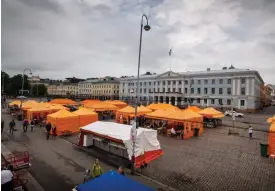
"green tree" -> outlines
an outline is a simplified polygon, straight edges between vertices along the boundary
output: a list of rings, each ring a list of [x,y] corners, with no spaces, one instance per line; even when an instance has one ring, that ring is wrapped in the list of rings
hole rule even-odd
[[[9,93],[13,95],[22,95],[22,92],[20,92],[22,88],[22,76],[23,75],[19,74],[14,76],[11,78],[11,89]],[[26,90],[30,91],[30,84],[28,78],[28,76],[26,75],[24,75],[24,90]],[[24,91],[23,95],[28,95],[28,92]]]
[[[45,85],[43,84],[33,84],[31,89],[33,90],[31,91],[33,96],[38,96],[36,95],[41,96],[45,96],[47,92],[47,89]]]
[[[1,72],[1,91],[5,90],[4,91],[5,94],[7,89],[7,88],[10,82],[10,77],[6,72],[2,71]]]

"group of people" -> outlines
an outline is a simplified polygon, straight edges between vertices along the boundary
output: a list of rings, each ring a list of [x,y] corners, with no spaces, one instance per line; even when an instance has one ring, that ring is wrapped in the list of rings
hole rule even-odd
[[[101,176],[103,173],[103,171],[98,159],[96,159],[94,164],[93,164],[91,169],[87,169],[84,174],[84,181],[82,182],[85,182],[91,179],[97,178]],[[125,174],[122,166],[119,166],[117,170],[118,173],[122,175],[126,175]]]

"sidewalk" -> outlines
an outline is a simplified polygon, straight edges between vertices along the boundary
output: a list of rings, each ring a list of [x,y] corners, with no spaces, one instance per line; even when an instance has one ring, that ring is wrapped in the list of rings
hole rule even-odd
[[[25,169],[24,170],[20,170],[20,175],[21,173],[23,174],[22,178],[28,180],[28,184],[27,182],[26,186],[28,190],[29,191],[44,191],[44,189],[42,187],[29,172]],[[4,158],[6,158],[11,154],[12,154],[7,147],[3,144],[1,144],[1,154],[2,154]]]

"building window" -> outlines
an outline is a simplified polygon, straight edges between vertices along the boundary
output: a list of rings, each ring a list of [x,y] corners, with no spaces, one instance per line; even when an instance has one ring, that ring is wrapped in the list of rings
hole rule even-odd
[[[215,94],[215,88],[212,88],[211,91],[212,94]]]
[[[125,86],[124,82],[123,85],[124,86]],[[87,86],[85,85],[84,85],[85,87]]]
[[[223,105],[222,99],[219,99],[219,104],[222,105]]]
[[[240,106],[245,106],[245,100],[240,100]]]
[[[219,88],[219,94],[223,94],[223,88]]]
[[[223,84],[223,79],[220,79],[219,82],[219,84]]]
[[[180,84],[182,84],[182,82],[180,81],[177,82]]]
[[[168,85],[172,84],[169,82],[171,81],[166,81],[168,82]]]
[[[173,85],[176,85],[176,81],[173,81]]]
[[[207,104],[207,99],[204,99],[204,104]]]
[[[185,89],[185,93],[186,95],[188,91],[186,87]]]
[[[146,82],[144,82],[144,86],[146,86]]]
[[[197,98],[197,103],[201,104],[200,103],[200,98]]]
[[[191,94],[194,94],[194,88],[191,88]]]
[[[178,91],[178,93],[181,93],[181,88],[179,88]]]
[[[149,82],[149,87],[151,84],[151,82]]]
[[[208,94],[208,89],[206,88],[204,88],[204,94]]]
[[[123,88],[122,93],[124,93],[124,89]]]
[[[170,88],[168,88],[168,92],[170,92]]]
[[[194,99],[192,97],[190,100],[190,103],[193,103]]]
[[[164,93],[165,92],[165,88],[164,87],[162,92]]]
[[[184,98],[184,102],[186,103],[187,102],[187,98]]]
[[[157,84],[160,85],[160,82],[158,80]]]
[[[245,95],[246,94],[246,90],[243,86],[241,89],[241,95]]]
[[[227,94],[230,95],[231,95],[231,88],[227,88]]]
[[[215,84],[215,79],[212,79],[212,84]]]
[[[163,85],[165,85],[165,81],[163,81]]]
[[[198,84],[201,84],[201,80],[198,80]]]
[[[188,84],[188,80],[183,81],[186,83],[184,84]]]
[[[229,99],[227,99],[227,105],[231,105],[231,100]]]
[[[142,93],[142,89],[140,89],[140,93]]]
[[[197,93],[200,94],[201,94],[201,89],[199,88],[197,88]]]
[[[208,84],[208,80],[204,80],[204,84]]]
[[[192,78],[191,83],[192,84],[194,84],[194,80]]]
[[[173,93],[175,93],[176,89],[174,87],[173,89]]]
[[[214,105],[215,103],[215,99],[211,99],[211,104]]]
[[[245,78],[241,78],[241,84],[245,84],[246,80]]]
[[[140,82],[140,86],[142,86],[142,82]]]
[[[227,82],[227,84],[231,84],[231,79],[228,79]]]
[[[160,92],[160,88],[159,89],[158,87],[157,92]]]

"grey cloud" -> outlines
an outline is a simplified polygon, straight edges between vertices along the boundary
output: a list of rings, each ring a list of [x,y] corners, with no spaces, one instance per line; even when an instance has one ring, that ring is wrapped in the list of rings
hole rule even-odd
[[[249,0],[218,0],[208,1],[196,0],[192,1],[168,0],[142,0],[138,1],[118,0],[114,1],[110,0],[93,1],[83,0],[78,1],[72,0],[2,0],[2,69],[12,73],[17,73],[28,67],[41,76],[61,79],[70,76],[74,76],[83,78],[110,75],[118,76],[125,75],[136,75],[138,56],[138,51],[141,14],[147,13],[152,30],[143,32],[141,67],[141,72],[163,72],[169,68],[171,62],[173,71],[204,70],[209,67],[218,68],[229,64],[229,59],[237,68],[245,68],[258,69],[260,73],[267,82],[275,82],[274,75],[269,74],[274,68],[275,55],[274,50],[275,17],[274,5],[273,1]],[[168,50],[173,47],[172,55],[169,59]],[[259,64],[262,68],[256,68]]]

